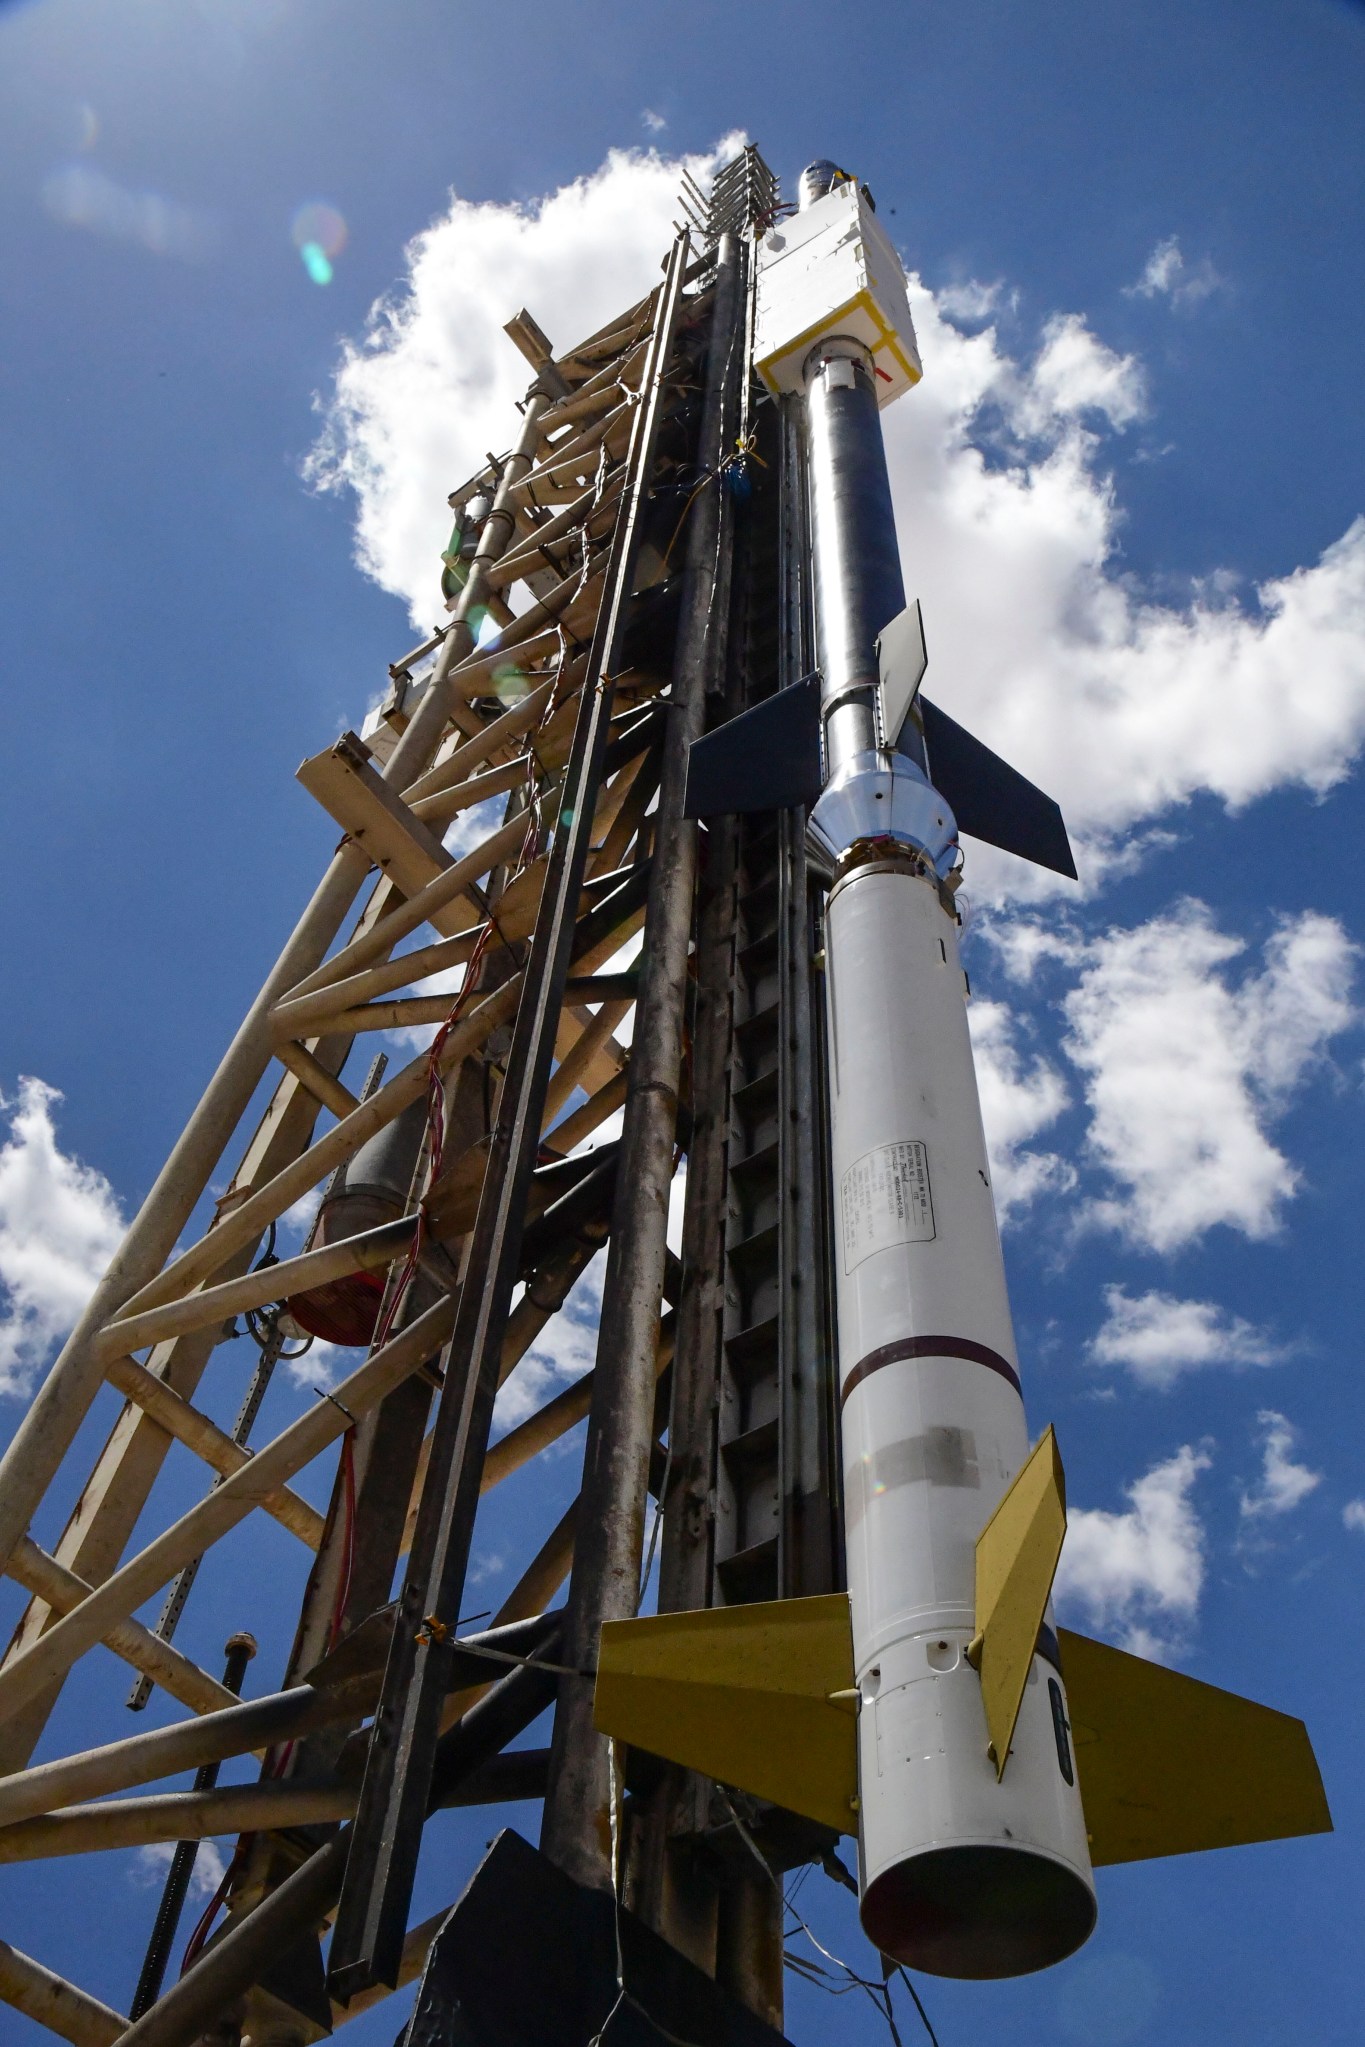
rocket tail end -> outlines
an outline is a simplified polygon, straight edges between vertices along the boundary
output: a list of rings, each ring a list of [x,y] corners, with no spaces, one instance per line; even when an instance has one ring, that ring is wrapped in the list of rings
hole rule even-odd
[[[834,1595],[661,1615],[606,1625],[601,1638],[594,1716],[599,1731],[846,1834],[857,1831],[856,1694],[847,1596]],[[1332,1831],[1332,1820],[1307,1730],[1298,1719],[1070,1631],[1059,1632],[1072,1743],[1093,1861],[1097,1866]]]

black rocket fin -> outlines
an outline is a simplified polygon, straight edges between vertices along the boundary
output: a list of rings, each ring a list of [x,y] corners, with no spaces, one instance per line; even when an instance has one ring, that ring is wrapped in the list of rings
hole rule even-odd
[[[820,682],[815,674],[778,692],[691,744],[683,813],[690,817],[744,814],[815,802],[821,788],[819,716]]]
[[[812,675],[770,697],[693,743],[689,753],[684,812],[689,817],[747,814],[797,805],[813,806],[821,791],[820,676]],[[931,779],[950,805],[962,831],[1073,879],[1078,878],[1065,826],[1057,804],[920,693],[917,699],[922,717]]]
[[[1058,804],[921,694],[919,699],[931,781],[950,805],[960,830],[1074,880],[1078,878],[1065,824]]]

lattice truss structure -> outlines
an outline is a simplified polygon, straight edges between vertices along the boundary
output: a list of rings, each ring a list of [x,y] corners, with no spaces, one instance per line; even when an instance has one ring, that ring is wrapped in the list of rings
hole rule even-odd
[[[704,203],[694,190],[654,291],[558,359],[528,315],[508,327],[535,370],[513,446],[462,489],[446,576],[451,622],[395,665],[389,699],[366,742],[349,734],[299,771],[345,836],[6,1457],[0,1489],[0,1555],[30,1598],[0,1672],[0,1862],[87,1855],[89,1893],[108,1905],[99,1850],[238,1834],[215,1929],[177,1981],[161,1925],[129,2019],[14,1950],[0,1947],[0,1997],[74,2043],[313,2040],[418,1972],[436,1924],[406,1925],[422,1823],[440,1805],[546,1794],[545,1842],[568,1873],[601,1885],[611,1770],[591,1723],[591,1665],[600,1621],[633,1610],[650,1490],[667,1498],[660,1602],[680,1606],[828,1588],[837,1579],[823,1415],[809,1283],[800,1328],[783,1293],[821,1254],[792,1230],[782,1184],[819,1179],[787,1049],[809,1060],[808,911],[797,820],[746,820],[701,836],[681,815],[687,743],[709,723],[802,670],[802,594],[792,586],[788,435],[749,377],[751,234],[777,204],[772,175],[747,150]],[[706,1832],[706,1789],[679,1780],[637,1796],[632,1895],[643,1914],[771,2020],[781,2018],[780,1927],[760,1872],[672,1853]],[[250,1515],[272,1516],[297,1544],[297,1567],[250,1591],[299,1614],[292,1653],[269,1694],[238,1701],[251,1643],[232,1645],[224,1678],[190,1660],[171,1639],[200,1558]],[[582,1496],[555,1525],[529,1530],[518,1578],[489,1628],[456,1640],[478,1499],[590,1416]],[[610,1246],[597,1366],[488,1447],[494,1399],[602,1244]],[[341,1380],[277,1435],[247,1445],[276,1359],[302,1327],[353,1345]],[[108,1712],[101,1746],[32,1763],[68,1674],[92,1656]],[[251,1326],[261,1358],[232,1431],[209,1418],[242,1350],[217,1350],[236,1317]],[[117,1667],[102,1649],[185,1709],[166,1726],[131,1732]],[[203,1496],[168,1523],[158,1480],[174,1443],[201,1461]],[[92,1469],[72,1449],[105,1385],[126,1401]],[[271,1261],[279,1219],[317,1189],[325,1196],[305,1250]],[[433,1043],[394,1071],[370,1057],[375,1033],[437,1025]],[[690,1155],[685,1270],[664,1244],[669,1184]],[[501,821],[458,858],[443,845],[452,825],[496,797]],[[508,1747],[558,1697],[553,1750]],[[294,1485],[317,1465],[333,1478],[324,1515]],[[217,1786],[218,1764],[256,1755],[259,1781]],[[181,1849],[162,1916],[172,1930],[189,1875]],[[56,1508],[66,1525],[50,1551],[27,1531]],[[203,1235],[184,1233],[236,1157]],[[455,993],[411,992],[452,967],[463,973]],[[626,972],[609,965],[643,929],[644,948]],[[622,1109],[622,1137],[589,1142]]]

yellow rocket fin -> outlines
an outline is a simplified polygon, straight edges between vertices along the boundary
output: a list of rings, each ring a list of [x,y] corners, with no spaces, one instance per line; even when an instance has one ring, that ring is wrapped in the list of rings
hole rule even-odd
[[[848,1599],[841,1594],[676,1613],[604,1625],[601,1637],[593,1714],[599,1730],[845,1833],[856,1831],[856,1705]]]
[[[1003,1776],[1066,1528],[1064,1475],[1053,1429],[1049,1428],[1015,1478],[977,1540],[975,1566],[977,1635],[967,1654],[980,1673],[991,1754],[998,1780]]]
[[[1329,1831],[1333,1825],[1307,1731],[1300,1720],[1107,1645],[1061,1630],[1060,1639],[1077,1768],[1094,1864],[1102,1865]]]
[[[857,1832],[856,1702],[847,1596],[835,1595],[655,1616],[603,1627],[593,1719],[601,1731],[845,1833]],[[1077,1772],[1093,1859],[1096,1866],[1327,1831],[1333,1826],[1312,1749],[1302,1721],[1074,1633],[1061,1630],[1060,1639]]]

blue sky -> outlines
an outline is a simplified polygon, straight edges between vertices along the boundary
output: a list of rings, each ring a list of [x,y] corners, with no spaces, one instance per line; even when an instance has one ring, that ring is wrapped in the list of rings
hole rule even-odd
[[[506,432],[519,366],[496,329],[524,298],[561,345],[646,287],[666,232],[677,159],[746,128],[791,190],[806,159],[829,153],[863,175],[913,273],[926,382],[885,417],[908,587],[924,600],[936,696],[1060,797],[1083,845],[1083,890],[1039,895],[1026,874],[973,854],[968,964],[1032,1426],[1057,1423],[1075,1515],[1064,1575],[1065,1617],[1307,1718],[1339,1829],[1334,1837],[1102,1874],[1100,1932],[1072,1964],[1012,1986],[924,1986],[943,2047],[1046,2033],[1068,2043],[1353,2041],[1359,2033],[1348,1930],[1364,1901],[1354,1723],[1365,1664],[1355,1620],[1365,1541],[1360,1362],[1362,817],[1353,765],[1365,737],[1365,587],[1359,386],[1365,10],[1324,0],[998,4],[474,7],[427,0],[38,0],[0,8],[5,803],[0,1060],[0,1357],[16,1390],[0,1406],[7,1427],[125,1211],[142,1195],[327,854],[334,832],[292,780],[296,763],[364,714],[392,661],[435,616],[446,494]],[[4,1873],[0,1934],[125,2009],[155,1900],[130,1855],[88,1863]],[[263,1634],[249,1689],[274,1684],[289,1628],[242,1588],[298,1561],[272,1523],[207,1568],[180,1639],[205,1662],[245,1619]],[[481,1530],[479,1567],[493,1604],[522,1520],[547,1529],[574,1488],[566,1457],[515,1481]],[[64,1698],[47,1753],[119,1730],[124,1674],[94,1663]],[[878,2038],[871,2007],[792,1986],[788,2030],[796,2042]],[[452,1897],[491,1823],[447,1815],[423,1860],[421,1910]],[[326,287],[305,273],[292,225],[307,204],[335,208],[347,227]],[[867,1959],[842,1898],[812,1875],[800,1905],[842,1954]],[[587,1306],[545,1346],[542,1384],[587,1361]],[[230,1418],[249,1359],[225,1348],[205,1403]],[[200,1475],[172,1461],[157,1510],[196,1496]],[[393,2038],[396,2005],[351,2026],[357,2047]],[[279,1425],[311,1391],[282,1381],[265,1418]],[[108,1416],[101,1408],[72,1458],[73,1488]],[[4,2039],[46,2037],[10,2013]]]

